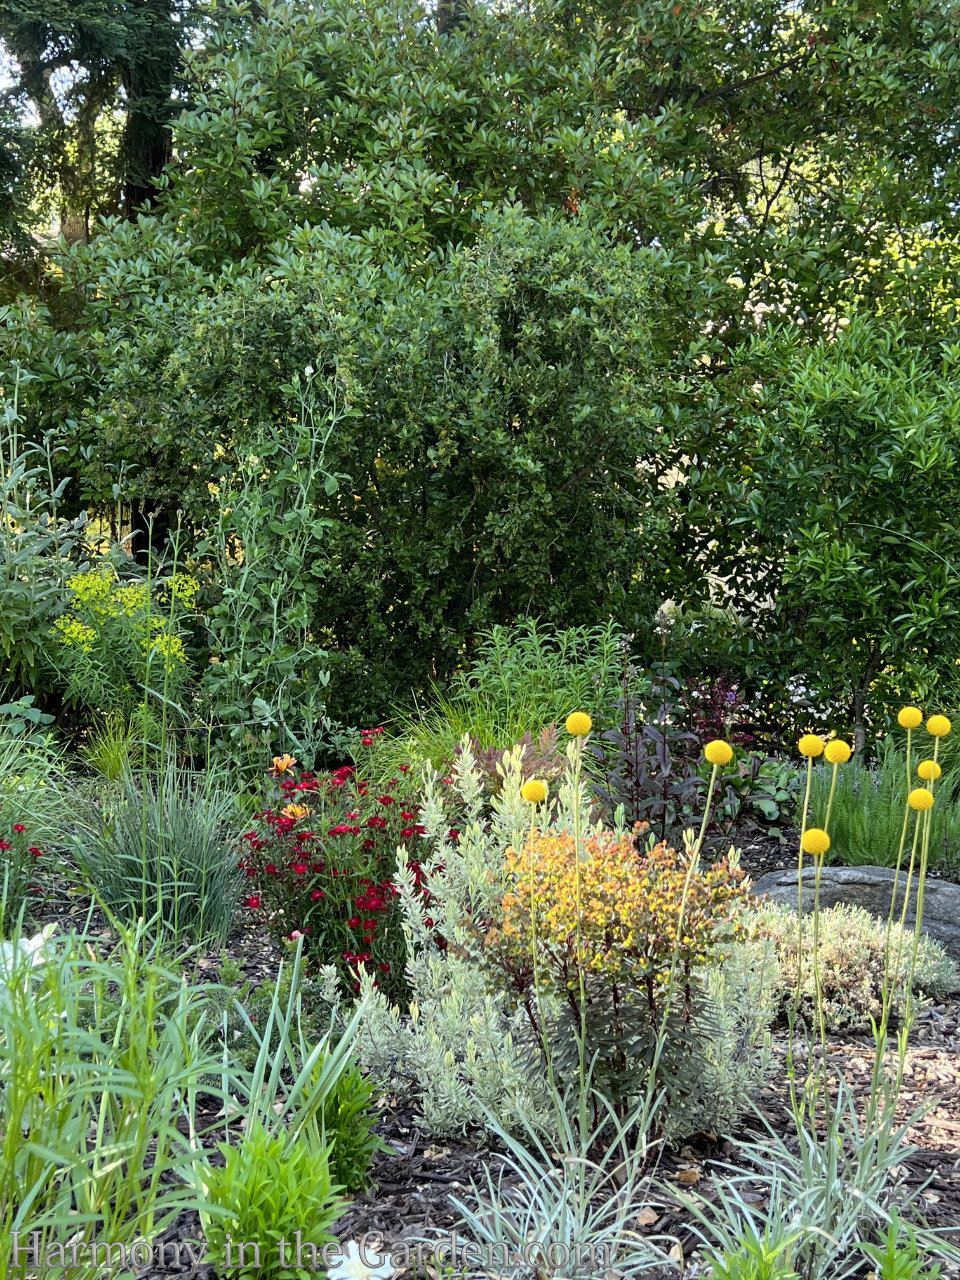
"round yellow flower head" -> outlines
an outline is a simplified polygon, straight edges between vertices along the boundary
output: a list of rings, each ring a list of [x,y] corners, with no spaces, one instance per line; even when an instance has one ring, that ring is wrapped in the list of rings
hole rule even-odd
[[[824,752],[825,757],[828,762],[832,764],[839,764],[847,762],[850,758],[852,753],[849,745],[844,741],[838,739],[834,739],[827,743]]]
[[[818,735],[812,734],[806,734],[801,737],[798,744],[798,748],[801,754],[807,757],[817,757],[823,753],[824,749],[824,744],[822,739]]]
[[[521,795],[524,801],[531,803],[541,803],[546,799],[547,793],[547,787],[546,783],[538,779],[531,779],[524,783],[521,789]]]
[[[565,723],[567,732],[572,736],[584,736],[589,733],[592,727],[592,721],[590,716],[583,712],[574,712],[568,716]]]
[[[913,706],[906,706],[899,711],[897,719],[902,728],[909,729],[913,729],[918,727],[922,722],[923,717],[920,709]]]
[[[733,750],[729,743],[723,740],[718,739],[708,742],[704,749],[704,756],[710,764],[719,766],[726,765],[733,757]]]
[[[815,857],[823,857],[830,847],[830,838],[825,830],[818,828],[810,828],[802,835],[801,844],[803,852]]]
[[[931,759],[927,759],[920,762],[917,769],[918,775],[927,782],[939,779],[942,773],[942,769],[938,762]]]
[[[946,716],[937,714],[929,718],[926,725],[927,731],[933,736],[939,738],[944,737],[950,733],[951,729],[951,722]]]
[[[917,811],[925,811],[933,807],[934,799],[933,794],[926,788],[916,788],[911,790],[908,796],[908,803],[911,808]]]

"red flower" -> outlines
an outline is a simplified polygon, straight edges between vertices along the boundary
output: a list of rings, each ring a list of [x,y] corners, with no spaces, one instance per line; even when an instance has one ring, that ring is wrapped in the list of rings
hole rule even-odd
[[[372,737],[366,736],[361,738],[361,745],[365,746],[369,746],[373,744],[374,739]]]
[[[40,848],[36,847],[32,847],[27,850],[35,857],[39,857],[42,856],[42,852]]]
[[[257,871],[255,867],[248,867],[246,870],[246,874],[248,877],[257,876]]]
[[[425,918],[425,923],[426,927],[431,928],[434,926],[434,919],[429,916]]]
[[[12,846],[7,842],[0,840],[0,851],[8,851]]]
[[[314,901],[325,898],[325,893],[321,890],[314,890],[311,895],[311,897]]]
[[[275,865],[271,863],[265,864],[264,870],[266,874],[277,874],[277,869]]]
[[[458,840],[461,834],[459,829],[451,829],[449,833],[449,838],[454,841]]]
[[[404,764],[398,766],[399,771],[406,773],[410,769],[409,765]]]
[[[395,801],[395,797],[388,795],[383,795],[378,798],[378,803],[385,806],[392,805]]]
[[[354,929],[358,927],[361,922],[359,916],[354,916],[347,920],[348,928]]]
[[[13,825],[13,831],[19,833],[23,833],[26,829],[25,825],[18,823]]]
[[[372,933],[376,931],[377,927],[377,920],[368,919],[363,921],[363,933]]]
[[[375,828],[384,829],[386,826],[386,820],[381,816],[375,815],[368,819],[367,824],[368,828]],[[392,798],[387,796],[387,802],[392,802]]]
[[[296,875],[301,876],[307,872],[307,865],[303,863],[297,863],[292,867]]]
[[[259,908],[261,904],[261,900],[260,896],[249,896],[246,901],[249,908],[254,909]]]
[[[255,840],[257,837],[257,832],[252,831],[245,833],[242,837],[242,839],[247,840]]]
[[[414,827],[406,827],[401,830],[400,835],[401,839],[408,839],[416,834]]]
[[[380,970],[385,973],[390,973],[390,964],[386,962],[380,962],[379,967]]]

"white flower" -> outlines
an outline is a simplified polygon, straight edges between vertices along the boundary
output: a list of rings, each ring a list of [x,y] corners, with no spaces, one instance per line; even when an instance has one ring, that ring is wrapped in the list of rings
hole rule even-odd
[[[27,980],[35,967],[46,962],[49,957],[45,951],[46,944],[56,930],[56,924],[48,924],[41,932],[30,939],[20,939],[15,942],[5,941],[0,943],[0,1007],[8,1005],[11,980],[28,970]]]
[[[364,1247],[363,1255],[357,1241],[350,1241],[346,1246],[345,1254],[341,1262],[328,1270],[328,1280],[387,1280],[393,1274],[394,1268],[389,1258]]]
[[[24,961],[28,960],[30,969],[45,962],[48,957],[44,953],[45,945],[56,930],[56,925],[52,923],[45,926],[41,932],[30,939],[13,942],[0,942],[0,979],[24,967]]]

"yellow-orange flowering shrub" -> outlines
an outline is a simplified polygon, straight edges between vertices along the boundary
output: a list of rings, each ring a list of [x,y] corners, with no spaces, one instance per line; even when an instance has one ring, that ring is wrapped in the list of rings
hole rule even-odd
[[[742,896],[743,873],[725,860],[702,869],[691,869],[685,856],[662,843],[641,855],[630,833],[604,832],[585,841],[580,866],[581,910],[578,957],[577,872],[576,846],[571,832],[533,833],[521,848],[506,850],[505,873],[511,886],[502,901],[502,933],[507,949],[518,954],[531,953],[535,925],[538,945],[548,959],[549,980],[573,989],[579,967],[614,982],[629,981],[650,991],[665,981],[672,967],[683,977],[713,954],[719,944],[736,932],[733,908]]]

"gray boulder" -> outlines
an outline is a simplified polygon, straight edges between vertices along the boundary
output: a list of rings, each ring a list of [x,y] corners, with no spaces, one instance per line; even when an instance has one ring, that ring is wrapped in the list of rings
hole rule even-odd
[[[883,920],[888,919],[895,876],[893,869],[867,865],[825,867],[821,872],[820,907],[830,907],[841,903],[856,905]],[[940,942],[954,961],[960,964],[960,885],[927,877],[924,893],[923,926],[925,932]],[[797,870],[783,870],[765,874],[755,884],[752,891],[759,896],[768,894],[772,901],[796,907],[797,903]],[[804,867],[803,908],[805,913],[812,909],[814,893],[814,871],[811,865]],[[911,928],[915,925],[916,879],[914,875],[906,921]],[[906,884],[906,872],[901,870],[897,898],[896,916],[900,917]]]

